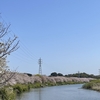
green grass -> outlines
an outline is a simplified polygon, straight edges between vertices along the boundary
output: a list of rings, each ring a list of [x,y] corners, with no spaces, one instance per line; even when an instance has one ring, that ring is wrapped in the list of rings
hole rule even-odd
[[[1,88],[0,91],[0,96],[1,100],[15,100],[16,96],[16,94],[13,90],[13,88],[11,87],[3,87],[5,88]],[[11,88],[12,88],[12,90],[10,89]]]
[[[90,83],[86,83],[81,87],[87,89],[92,89],[93,85],[93,82],[88,82]]]
[[[100,79],[96,79],[98,80],[93,80],[89,82],[84,84],[82,87],[82,88],[95,90],[100,91]]]
[[[16,96],[17,95],[18,95],[26,91],[28,91],[33,88],[38,88],[48,86],[64,85],[71,84],[78,84],[81,82],[59,82],[55,83],[51,82],[47,81],[49,82],[39,83],[41,82],[36,82],[33,84],[28,83],[30,84],[17,84],[13,86],[7,86],[0,89],[0,97],[1,99],[0,100],[15,100]],[[86,84],[83,86],[89,89],[91,89],[92,85],[91,86],[89,82],[88,84]],[[42,76],[38,75],[36,75],[40,77]],[[93,81],[90,82],[92,83],[95,81],[91,82]],[[97,82],[96,79],[95,82]],[[99,83],[100,81],[100,80],[98,81]]]

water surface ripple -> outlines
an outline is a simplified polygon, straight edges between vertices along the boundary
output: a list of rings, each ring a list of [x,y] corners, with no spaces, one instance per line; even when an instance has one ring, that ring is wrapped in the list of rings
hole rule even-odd
[[[82,84],[79,84],[75,85],[67,85],[59,86],[47,87],[43,88],[33,89],[29,92],[24,93],[20,96],[18,96],[16,100],[100,100],[100,92],[93,91],[91,90],[81,89],[82,85]]]

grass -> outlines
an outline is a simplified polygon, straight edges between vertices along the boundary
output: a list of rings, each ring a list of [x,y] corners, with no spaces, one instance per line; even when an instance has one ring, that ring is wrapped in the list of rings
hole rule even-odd
[[[98,80],[93,80],[88,83],[85,83],[82,87],[82,88],[89,89],[93,90],[100,91],[100,79],[96,79]]]
[[[0,89],[0,97],[1,99],[0,100],[15,100],[16,96],[16,95],[20,95],[22,93],[26,91],[28,91],[32,88],[38,88],[48,86],[64,85],[71,84],[80,84],[80,82],[59,82],[55,83],[51,82],[47,81],[49,82],[42,82],[44,83],[36,82],[33,84],[28,83],[30,84],[17,84],[13,86],[7,86]],[[92,83],[95,81],[92,82],[91,80],[91,84],[89,83],[86,84],[82,87],[90,89],[92,88]],[[38,75],[36,75],[40,77],[42,76]],[[100,83],[100,79],[98,82]],[[97,82],[96,79],[95,82]]]
[[[93,85],[93,82],[88,82],[90,83],[86,83],[81,87],[87,89],[92,89]]]
[[[14,92],[12,87],[4,87],[6,88],[1,88],[0,91],[0,96],[1,100],[15,100],[16,96],[16,93]]]

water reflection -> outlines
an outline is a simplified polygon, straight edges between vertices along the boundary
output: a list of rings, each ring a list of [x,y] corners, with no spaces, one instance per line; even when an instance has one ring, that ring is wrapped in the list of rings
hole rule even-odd
[[[39,88],[39,100],[41,100],[41,88]]]
[[[30,90],[30,92],[26,92],[19,96],[18,96],[16,100],[100,100],[100,92],[92,91],[90,90],[80,89],[78,89],[82,87],[81,83],[80,85],[76,84],[78,85],[71,85],[59,86],[49,87],[34,89]]]
[[[17,98],[17,100],[21,100],[21,95],[18,95]]]
[[[37,100],[42,100],[42,88],[37,88],[39,89],[34,89],[29,92],[24,93],[20,95],[18,95],[16,100],[29,100],[30,98],[33,99],[33,98]],[[30,94],[31,91],[32,94]]]

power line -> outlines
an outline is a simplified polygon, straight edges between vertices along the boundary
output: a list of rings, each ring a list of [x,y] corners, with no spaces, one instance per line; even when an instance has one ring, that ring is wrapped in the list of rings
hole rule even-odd
[[[22,50],[26,50],[28,53],[29,54],[31,55],[32,53],[25,45],[21,40],[20,43],[21,43],[23,48],[25,48]],[[15,36],[16,35],[15,32],[14,32],[10,29],[11,30],[10,34],[11,36]],[[8,25],[4,19],[4,18],[1,17],[3,16],[0,16],[2,19],[6,24],[8,27]],[[33,59],[33,54],[31,58]],[[35,56],[35,55],[34,54],[34,56]],[[36,58],[37,60],[37,57]]]
[[[35,59],[35,58],[37,59],[36,56],[34,55],[34,57],[33,57],[33,53],[29,49],[30,49],[25,46],[25,44],[22,41],[20,41],[21,49],[24,53],[26,53],[26,55],[28,55],[30,58]],[[12,33],[10,32],[11,35],[13,36],[14,35],[16,34],[12,31]],[[12,34],[13,33],[13,34]],[[34,58],[35,57],[35,58]]]
[[[32,60],[36,58],[37,59],[37,58],[34,54],[34,58],[33,55],[33,53],[29,50],[30,49],[26,47],[22,41],[20,41],[21,47],[20,49],[21,51],[20,55],[19,52],[16,56],[15,54],[15,58],[18,58],[18,61],[20,58],[21,61],[25,61],[26,64],[26,62],[29,63],[28,60],[30,61],[30,60],[34,61]],[[39,73],[41,76],[42,72],[42,67],[41,66],[42,62],[40,57],[39,62]],[[16,35],[10,28],[10,31],[8,35],[7,33],[8,38],[9,36],[12,37]],[[8,25],[2,17],[3,16],[0,16],[5,24],[8,26]],[[13,54],[12,56],[14,56]],[[24,59],[23,57],[24,55]],[[25,59],[25,57],[26,57],[26,58]]]
[[[25,53],[25,56],[27,55],[29,57],[33,59],[34,59],[32,53],[30,53],[30,51],[28,49],[27,50],[24,44],[23,45],[21,45],[21,50]],[[13,36],[15,36],[14,32],[11,30],[10,35],[13,37]],[[4,19],[2,18],[2,16],[0,16],[5,23],[6,23],[7,26],[7,24]],[[9,34],[6,35],[9,36]],[[22,43],[21,40],[20,43]],[[23,45],[24,45],[24,46]],[[23,48],[22,48],[23,47]]]

